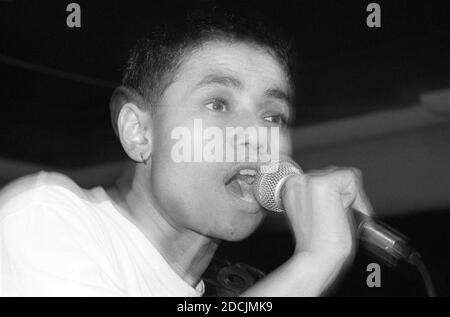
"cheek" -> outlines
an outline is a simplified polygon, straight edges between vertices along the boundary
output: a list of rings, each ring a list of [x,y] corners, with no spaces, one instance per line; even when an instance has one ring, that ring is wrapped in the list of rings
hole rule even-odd
[[[280,138],[279,149],[281,157],[286,156],[290,157],[292,154],[292,141],[291,137],[290,132],[284,132],[280,134]]]
[[[198,218],[198,214],[208,208],[214,208],[214,197],[218,197],[220,194],[218,183],[216,180],[218,174],[210,170],[208,165],[200,163],[179,163],[175,162],[169,157],[161,152],[155,154],[153,162],[152,160],[151,183],[152,193],[161,208],[172,217],[183,218],[187,221],[187,217]]]
[[[192,172],[183,168],[178,164],[175,164],[159,155],[157,155],[152,163],[151,182],[151,194],[158,206],[160,213],[173,225],[185,227],[189,222],[191,217],[195,217],[195,210],[194,206],[195,201],[191,197],[193,196],[192,191],[194,190],[191,181],[193,178]]]

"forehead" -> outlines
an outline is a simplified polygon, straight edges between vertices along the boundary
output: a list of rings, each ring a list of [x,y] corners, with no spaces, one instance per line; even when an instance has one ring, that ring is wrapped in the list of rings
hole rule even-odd
[[[228,75],[241,81],[244,85],[253,86],[276,87],[288,92],[290,87],[287,75],[284,68],[278,60],[270,53],[266,50],[255,45],[240,42],[234,43],[217,41],[204,43],[185,57],[179,69],[175,80],[189,82],[193,84],[200,79],[210,75]]]

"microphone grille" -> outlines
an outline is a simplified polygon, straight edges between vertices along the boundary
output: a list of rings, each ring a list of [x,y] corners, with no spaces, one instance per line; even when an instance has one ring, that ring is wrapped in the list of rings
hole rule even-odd
[[[261,206],[268,210],[276,212],[281,212],[285,211],[281,201],[280,192],[286,179],[291,175],[302,173],[301,168],[293,161],[289,159],[286,159],[262,166],[256,176],[253,189],[256,200],[261,204]]]

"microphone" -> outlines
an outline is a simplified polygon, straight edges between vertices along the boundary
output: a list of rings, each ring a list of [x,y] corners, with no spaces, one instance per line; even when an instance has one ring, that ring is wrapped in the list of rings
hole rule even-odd
[[[403,260],[411,264],[415,264],[418,253],[408,245],[406,237],[388,226],[370,216],[364,214],[356,210],[353,210],[357,227],[356,233],[363,246],[376,258],[389,266],[393,267],[397,266],[399,260]],[[253,191],[256,199],[262,207],[270,211],[277,212],[285,212],[282,200],[282,192],[287,179],[291,176],[302,173],[301,168],[293,161],[289,159],[285,159],[262,167],[255,177]]]

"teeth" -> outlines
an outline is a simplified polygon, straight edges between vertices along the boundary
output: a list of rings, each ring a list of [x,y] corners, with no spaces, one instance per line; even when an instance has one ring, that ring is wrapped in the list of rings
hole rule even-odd
[[[256,176],[254,175],[256,175],[256,171],[251,169],[243,169],[242,171],[241,169],[239,173],[242,175]]]

